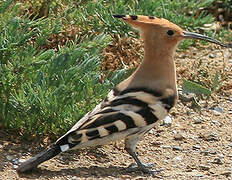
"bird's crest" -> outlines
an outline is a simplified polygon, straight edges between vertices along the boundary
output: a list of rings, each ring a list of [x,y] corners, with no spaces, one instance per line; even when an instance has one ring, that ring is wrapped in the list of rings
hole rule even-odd
[[[174,29],[183,30],[180,27],[173,23],[163,18],[160,18],[152,16],[134,15],[112,15],[116,18],[119,18],[135,27],[138,28],[142,29],[147,28],[151,26],[157,26],[169,27]]]

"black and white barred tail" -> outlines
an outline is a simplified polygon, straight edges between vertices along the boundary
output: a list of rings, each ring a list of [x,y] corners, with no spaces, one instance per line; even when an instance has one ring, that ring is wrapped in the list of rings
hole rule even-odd
[[[40,164],[54,157],[60,153],[61,151],[60,147],[57,145],[53,145],[53,146],[46,150],[40,153],[35,156],[24,162],[18,167],[17,172],[22,173],[29,171],[35,168]]]

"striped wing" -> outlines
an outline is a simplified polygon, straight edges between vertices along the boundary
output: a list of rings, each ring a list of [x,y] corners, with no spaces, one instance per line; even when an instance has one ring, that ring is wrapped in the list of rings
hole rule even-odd
[[[92,140],[101,139],[108,136],[112,136],[120,133],[125,134],[126,137],[130,133],[123,133],[127,131],[130,132],[131,129],[138,129],[147,126],[156,122],[157,120],[162,119],[166,116],[169,110],[174,103],[174,97],[165,97],[160,93],[144,88],[134,88],[132,89],[128,89],[120,92],[115,89],[110,92],[105,100],[100,104],[91,112],[90,112],[76,123],[73,128],[56,142],[61,146],[61,150],[65,151],[78,145],[83,144]],[[123,136],[117,136],[121,139]]]

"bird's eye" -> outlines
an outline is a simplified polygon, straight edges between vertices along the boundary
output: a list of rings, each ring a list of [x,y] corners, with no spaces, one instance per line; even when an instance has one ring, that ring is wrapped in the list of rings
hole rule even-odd
[[[174,31],[173,30],[169,30],[168,29],[167,34],[170,36],[174,35]]]

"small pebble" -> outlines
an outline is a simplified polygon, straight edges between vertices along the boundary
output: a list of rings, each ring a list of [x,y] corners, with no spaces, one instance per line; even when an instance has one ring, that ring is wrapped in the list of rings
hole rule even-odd
[[[231,143],[227,145],[230,147],[232,147],[232,143]]]
[[[182,156],[178,156],[172,159],[174,160],[172,161],[177,162],[178,160],[178,162],[182,161],[183,157]]]
[[[13,165],[13,168],[16,169],[18,168],[18,165]]]
[[[228,98],[227,100],[231,102],[232,102],[232,98]]]
[[[164,160],[164,163],[169,164],[170,163],[169,160]]]
[[[19,159],[17,158],[13,159],[12,158],[12,162],[14,165],[18,165],[19,163]]]
[[[205,176],[202,174],[197,174],[193,176],[198,177],[204,178],[203,177]]]
[[[222,158],[215,158],[213,162],[211,163],[217,164],[221,164],[219,165],[223,164]]]
[[[175,145],[173,146],[173,150],[177,150],[182,151],[184,149],[179,146]]]
[[[6,156],[7,160],[11,161],[11,160],[15,158],[11,155],[8,155]]]
[[[201,146],[197,145],[193,145],[193,149],[196,150],[197,149],[201,149]]]
[[[186,114],[189,116],[195,113],[193,112],[192,112],[188,110],[187,109]]]
[[[216,57],[215,54],[209,54],[210,59],[211,58],[215,58]]]
[[[219,107],[214,107],[214,110],[219,112],[222,113],[224,112],[224,109]]]
[[[201,134],[199,137],[206,141],[219,141],[219,138],[217,134],[216,133],[213,133],[209,134]]]
[[[137,180],[143,180],[145,179],[141,176],[138,176],[134,179]],[[114,178],[108,178],[111,179],[116,179]],[[129,177],[128,179],[130,179]]]
[[[175,134],[174,136],[174,140],[181,141],[184,139],[183,135],[182,135],[178,133],[179,134]]]
[[[175,134],[177,134],[177,131],[175,130],[171,131]]]
[[[232,63],[232,59],[229,59],[228,62],[231,63]]]
[[[211,122],[216,125],[222,126],[221,125],[221,123],[219,121],[213,120]]]
[[[200,152],[201,154],[206,155],[212,154],[215,155],[216,153],[216,151],[214,150],[209,151],[211,150],[204,150]]]
[[[199,152],[204,155],[208,155],[210,152],[207,150],[202,150],[204,151]]]
[[[172,122],[172,120],[170,116],[166,116],[163,121],[163,125],[167,126],[171,126]]]
[[[205,170],[206,170],[206,171],[210,169],[210,167],[202,164],[198,167],[200,167],[200,169]]]
[[[163,145],[159,147],[162,147],[160,148],[167,149],[171,148],[171,146],[169,145]]]
[[[157,134],[155,130],[156,129],[152,129],[147,133],[151,134],[155,134],[153,135]]]
[[[211,149],[209,153],[214,155],[217,154],[216,150],[212,149],[212,151]]]
[[[26,159],[20,159],[18,160],[20,164],[26,161]]]
[[[213,115],[217,115],[217,116],[221,115],[221,112],[219,112],[215,110],[211,111],[215,114]]]
[[[221,173],[221,175],[228,176],[232,175],[231,174],[231,171],[225,171]]]
[[[77,176],[73,176],[72,179],[72,180],[76,180],[77,178]]]
[[[194,117],[193,120],[194,118],[194,124],[198,124],[202,123],[202,120],[198,118]]]
[[[223,157],[224,159],[224,155],[222,154],[218,154],[218,158],[222,159]]]

